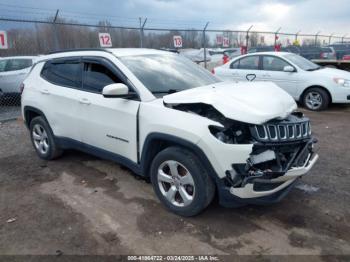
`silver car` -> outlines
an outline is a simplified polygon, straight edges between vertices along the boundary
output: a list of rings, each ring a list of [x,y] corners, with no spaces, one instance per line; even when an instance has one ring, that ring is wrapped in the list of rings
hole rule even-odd
[[[26,77],[35,61],[35,56],[20,56],[22,57],[16,56],[18,57],[12,57],[0,58],[0,99],[4,99],[10,97],[19,96],[21,91],[20,86],[23,81]]]

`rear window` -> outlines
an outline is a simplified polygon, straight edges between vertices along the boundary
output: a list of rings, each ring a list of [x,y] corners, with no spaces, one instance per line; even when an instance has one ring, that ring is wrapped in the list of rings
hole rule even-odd
[[[4,71],[13,71],[20,70],[31,67],[32,65],[32,60],[30,59],[9,59],[7,63]]]
[[[82,80],[82,68],[81,64],[78,60],[76,61],[57,61],[53,60],[55,61],[50,61],[45,64],[43,69],[41,73],[41,76],[48,81],[54,84],[62,86],[77,88],[81,88]]]

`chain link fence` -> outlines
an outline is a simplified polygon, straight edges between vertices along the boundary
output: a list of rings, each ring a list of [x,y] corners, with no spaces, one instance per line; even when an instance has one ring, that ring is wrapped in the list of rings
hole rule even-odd
[[[0,120],[18,117],[20,113],[20,85],[27,72],[24,67],[26,57],[21,58],[18,56],[39,56],[58,50],[82,48],[100,48],[99,33],[110,33],[112,47],[116,48],[131,47],[140,47],[162,49],[181,53],[209,69],[222,64],[222,51],[230,48],[232,53],[240,54],[252,48],[264,48],[275,50],[278,46],[284,48],[291,46],[323,46],[338,42],[348,42],[350,37],[330,35],[293,33],[275,32],[256,32],[251,28],[246,31],[238,30],[219,30],[208,27],[208,23],[200,27],[183,29],[174,29],[171,21],[166,24],[153,20],[141,19],[126,19],[118,20],[114,18],[106,20],[98,20],[98,16],[92,20],[92,14],[86,15],[69,14],[69,12],[63,13],[55,12],[35,13],[36,17],[29,19],[17,16],[4,17],[0,15],[0,31],[6,31],[8,45],[8,49],[0,49]],[[181,36],[182,43],[180,48],[174,47],[174,36]],[[16,57],[17,60],[10,61],[5,57]]]

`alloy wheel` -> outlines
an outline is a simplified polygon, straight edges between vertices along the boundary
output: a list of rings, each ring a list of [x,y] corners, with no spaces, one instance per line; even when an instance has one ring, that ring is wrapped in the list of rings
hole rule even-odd
[[[320,108],[322,106],[322,102],[323,102],[321,94],[317,92],[310,92],[306,95],[305,100],[305,102],[308,108],[313,109],[311,110],[316,110]]]
[[[164,197],[172,204],[176,206],[181,207],[187,206],[191,204],[194,198],[195,191],[195,187],[193,178],[191,174],[185,166],[178,162],[173,160],[168,160],[159,165],[157,177],[159,188]]]
[[[40,154],[45,155],[49,150],[49,142],[47,134],[44,128],[39,124],[35,124],[32,131],[32,134],[34,145],[36,149]]]

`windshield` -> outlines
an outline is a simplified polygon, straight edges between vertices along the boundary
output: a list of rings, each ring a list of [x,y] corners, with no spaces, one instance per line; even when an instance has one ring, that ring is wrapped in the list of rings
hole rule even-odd
[[[197,87],[221,82],[208,71],[187,59],[175,54],[154,54],[152,55],[145,55],[120,57],[120,59],[144,85],[148,89],[153,93],[171,93]]]
[[[294,54],[288,54],[284,56],[284,57],[289,60],[300,68],[307,71],[311,71],[316,70],[320,68],[320,66],[301,56]]]
[[[1,72],[5,71],[6,63],[7,65],[7,60],[0,60],[0,72]]]

